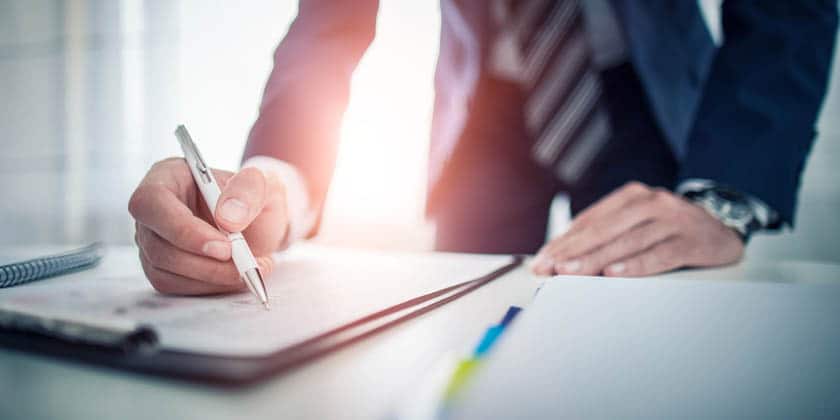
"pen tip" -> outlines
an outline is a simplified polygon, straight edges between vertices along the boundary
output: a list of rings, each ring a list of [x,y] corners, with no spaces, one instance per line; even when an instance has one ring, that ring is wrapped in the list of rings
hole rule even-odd
[[[270,309],[270,307],[268,301],[264,301],[266,302],[263,302],[263,305],[266,311],[269,311]]]

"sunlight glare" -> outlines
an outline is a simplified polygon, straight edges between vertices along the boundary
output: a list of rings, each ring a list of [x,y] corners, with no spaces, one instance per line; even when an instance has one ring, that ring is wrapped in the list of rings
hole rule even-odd
[[[435,2],[408,2],[392,0],[381,2],[376,38],[354,74],[350,104],[343,121],[338,161],[325,211],[322,234],[328,235],[331,230],[342,230],[348,226],[419,225],[423,223],[427,155],[433,96],[433,73],[438,50],[439,10]]]

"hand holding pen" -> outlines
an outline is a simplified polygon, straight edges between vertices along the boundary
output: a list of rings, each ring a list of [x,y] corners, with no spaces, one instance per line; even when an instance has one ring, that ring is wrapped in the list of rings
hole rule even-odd
[[[270,254],[278,249],[285,236],[288,225],[284,189],[280,181],[273,177],[265,177],[259,169],[245,168],[238,173],[216,170],[211,170],[222,192],[212,213],[208,208],[185,160],[181,158],[171,158],[155,163],[130,198],[129,210],[136,221],[136,241],[140,249],[140,258],[145,273],[151,284],[162,293],[184,295],[195,295],[223,293],[243,290],[246,286],[231,259],[232,253],[231,243],[224,232],[242,232],[264,276],[268,275],[273,268]]]

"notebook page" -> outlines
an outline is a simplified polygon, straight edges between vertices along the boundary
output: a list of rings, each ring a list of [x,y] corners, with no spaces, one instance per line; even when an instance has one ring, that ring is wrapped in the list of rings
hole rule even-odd
[[[247,357],[265,355],[297,343],[361,317],[420,295],[482,276],[510,262],[511,257],[446,254],[420,254],[349,250],[302,245],[278,255],[274,272],[266,282],[271,301],[271,311],[266,311],[250,293],[202,297],[171,297],[155,292],[144,277],[135,252],[130,255],[107,255],[97,269],[4,290],[0,295],[0,304],[39,306],[63,313],[89,316],[126,318],[150,325],[158,332],[162,346],[168,349],[214,355]]]

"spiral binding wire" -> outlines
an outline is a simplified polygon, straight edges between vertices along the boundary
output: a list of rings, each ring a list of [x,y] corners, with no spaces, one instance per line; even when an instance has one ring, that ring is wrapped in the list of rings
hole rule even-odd
[[[37,280],[75,271],[92,266],[98,263],[102,257],[102,244],[97,242],[84,247],[66,252],[0,266],[0,288],[6,288]]]

